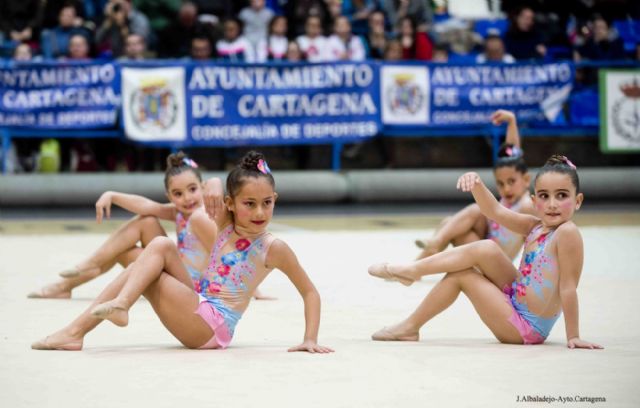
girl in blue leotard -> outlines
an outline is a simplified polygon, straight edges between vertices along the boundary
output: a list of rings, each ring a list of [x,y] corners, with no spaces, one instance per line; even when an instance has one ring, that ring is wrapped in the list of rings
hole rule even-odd
[[[545,340],[560,314],[564,313],[568,348],[583,348],[598,349],[602,346],[581,339],[579,331],[577,287],[583,266],[583,244],[579,230],[572,221],[573,213],[581,207],[583,199],[575,166],[565,156],[552,156],[536,176],[533,200],[536,215],[522,214],[501,206],[475,172],[466,173],[458,179],[458,189],[471,192],[483,214],[526,238],[523,256],[518,270],[513,266],[510,260],[493,240],[482,240],[455,248],[406,265],[377,264],[369,268],[369,273],[376,277],[396,280],[408,286],[424,275],[446,272],[444,278],[434,287],[416,310],[402,322],[373,334],[373,340],[418,340],[420,327],[450,306],[462,291],[467,296],[482,319],[500,342],[515,344],[539,344]]]

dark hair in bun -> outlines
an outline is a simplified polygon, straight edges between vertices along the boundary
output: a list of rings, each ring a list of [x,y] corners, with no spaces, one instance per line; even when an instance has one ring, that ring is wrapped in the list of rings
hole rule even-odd
[[[247,178],[257,178],[262,177],[266,178],[275,190],[275,181],[266,163],[265,157],[262,153],[254,151],[250,151],[243,156],[239,163],[229,174],[227,178],[226,185],[227,194],[234,197],[242,187]]]
[[[528,168],[524,159],[524,153],[522,149],[512,144],[508,144],[504,143],[506,144],[501,145],[497,155],[498,157],[494,165],[494,170],[504,167],[513,167],[517,171],[523,174],[527,173]]]
[[[556,173],[565,174],[569,176],[573,185],[576,189],[576,194],[580,193],[580,185],[576,167],[566,156],[558,155],[552,155],[546,162],[536,175],[534,183],[535,184],[540,176],[546,173]]]
[[[200,172],[197,167],[197,164],[191,159],[183,152],[179,151],[178,153],[174,153],[169,155],[166,160],[167,166],[165,172],[164,185],[165,183],[165,189],[168,190],[168,184],[171,177],[178,175],[186,171],[192,171],[196,176],[201,183],[202,177]]]

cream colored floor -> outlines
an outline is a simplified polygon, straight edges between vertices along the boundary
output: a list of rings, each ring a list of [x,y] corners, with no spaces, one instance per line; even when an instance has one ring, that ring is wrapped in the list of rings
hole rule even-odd
[[[604,351],[567,350],[564,340],[564,324],[561,318],[543,346],[510,346],[497,343],[463,295],[450,309],[423,327],[419,343],[382,343],[369,341],[370,333],[409,314],[438,279],[429,278],[408,288],[368,277],[366,267],[375,261],[404,261],[415,256],[412,240],[425,234],[424,228],[435,225],[436,217],[344,217],[341,225],[334,216],[305,223],[304,218],[282,217],[275,220],[272,230],[293,248],[322,295],[323,309],[320,342],[337,350],[332,355],[290,354],[285,349],[301,341],[304,329],[302,303],[292,285],[277,270],[263,283],[263,291],[278,297],[276,301],[253,302],[237,328],[232,346],[224,351],[194,351],[183,349],[162,326],[146,301],[141,301],[132,309],[130,326],[124,329],[105,323],[87,336],[83,352],[42,352],[30,350],[30,343],[60,327],[88,306],[90,301],[115,274],[115,270],[75,291],[73,300],[29,300],[25,293],[55,278],[56,272],[69,266],[98,245],[115,223],[94,232],[90,223],[60,221],[31,223],[0,220],[0,407],[272,407],[490,407],[577,406],[640,407],[640,227],[637,213],[622,217],[614,214],[602,218],[617,226],[606,226],[594,219],[581,221],[585,245],[585,266],[579,292],[582,337],[604,344]],[[516,400],[525,397],[574,398],[572,403],[521,403]],[[606,403],[574,402],[581,397],[606,398]]]

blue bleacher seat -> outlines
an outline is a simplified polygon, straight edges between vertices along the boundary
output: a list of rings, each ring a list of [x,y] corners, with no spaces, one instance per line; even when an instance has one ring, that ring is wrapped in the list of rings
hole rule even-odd
[[[508,28],[509,23],[507,19],[480,19],[474,21],[474,31],[484,38],[486,37],[490,30],[499,32],[500,36],[504,36]]]
[[[637,43],[640,43],[640,20],[617,20],[613,22],[613,26],[617,31],[624,44],[625,51],[630,52],[634,51]]]
[[[545,62],[563,60],[568,60],[572,59],[572,50],[570,47],[560,46],[547,46],[547,53],[545,57]]]

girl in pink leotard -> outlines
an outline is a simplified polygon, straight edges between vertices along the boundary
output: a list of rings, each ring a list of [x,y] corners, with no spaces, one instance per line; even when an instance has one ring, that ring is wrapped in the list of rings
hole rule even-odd
[[[266,229],[272,217],[276,198],[274,179],[262,155],[255,152],[249,152],[227,178],[227,193],[223,210],[215,213],[211,206],[207,206],[208,215],[198,210],[191,217],[196,235],[201,225],[204,230],[213,232],[211,242],[203,240],[206,247],[212,248],[208,265],[196,279],[189,274],[175,245],[167,237],[156,237],[142,252],[135,263],[128,266],[123,273],[102,292],[90,307],[66,327],[32,344],[32,348],[42,350],[78,350],[82,348],[85,335],[105,319],[119,326],[127,326],[129,310],[142,294],[146,297],[164,325],[187,348],[224,348],[228,346],[238,321],[246,309],[257,286],[273,269],[279,269],[291,280],[304,301],[305,328],[303,341],[288,350],[326,353],[334,351],[317,343],[320,319],[320,296],[291,249],[282,241],[271,236]]]
[[[178,235],[178,245],[182,247],[185,263],[190,272],[202,269],[206,264],[208,251],[197,234],[193,234],[190,219],[192,214],[203,207],[205,198],[212,202],[216,202],[219,209],[222,205],[223,189],[220,180],[214,178],[203,183],[197,164],[183,153],[184,152],[168,155],[164,183],[169,203],[160,203],[138,195],[109,191],[103,193],[96,203],[96,220],[100,224],[104,217],[110,218],[111,206],[115,204],[137,215],[118,229],[90,256],[73,268],[60,272],[63,279],[28,294],[29,298],[70,298],[73,289],[95,278],[108,271],[117,263],[126,268],[155,237],[168,235],[158,220],[169,220],[175,222]]]
[[[376,277],[396,280],[408,286],[424,275],[446,272],[445,276],[430,292],[419,307],[405,320],[391,327],[382,329],[372,335],[373,340],[418,341],[420,327],[450,306],[461,292],[467,296],[482,319],[500,342],[515,344],[539,344],[545,340],[556,320],[564,313],[568,348],[598,349],[602,346],[581,339],[579,331],[577,287],[583,266],[583,246],[580,232],[571,219],[582,203],[583,199],[575,166],[565,156],[552,156],[536,176],[533,200],[536,216],[517,213],[500,205],[475,172],[465,173],[458,181],[458,188],[472,193],[483,214],[527,238],[520,267],[516,269],[509,259],[493,240],[484,240],[471,243],[404,265],[377,264],[369,268],[369,273]]]

